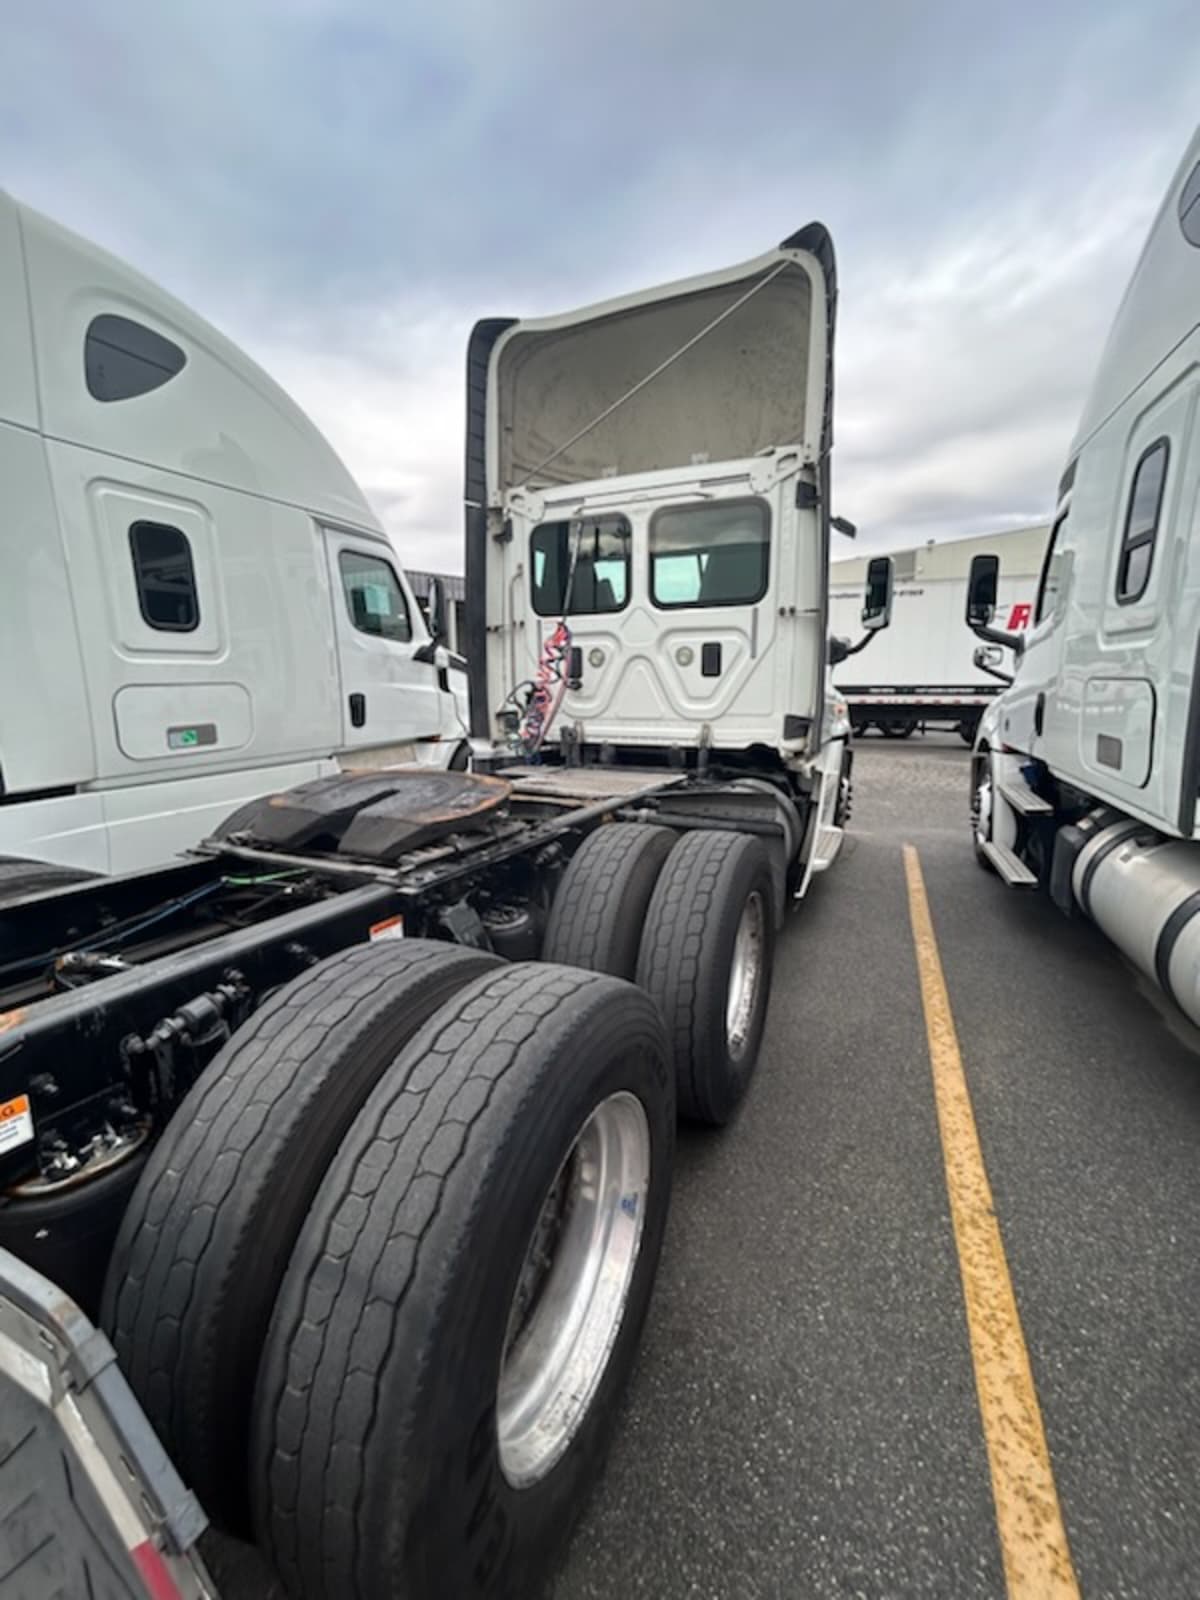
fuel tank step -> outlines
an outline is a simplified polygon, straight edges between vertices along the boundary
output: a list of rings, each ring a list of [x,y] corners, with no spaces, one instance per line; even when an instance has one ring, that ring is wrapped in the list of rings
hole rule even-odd
[[[1050,814],[1054,811],[1052,805],[1029,788],[1026,784],[1012,780],[997,782],[998,793],[1014,810],[1022,815],[1039,815]]]
[[[1008,847],[988,840],[981,845],[982,852],[1008,886],[1016,888],[1036,887],[1038,881],[1035,873]]]

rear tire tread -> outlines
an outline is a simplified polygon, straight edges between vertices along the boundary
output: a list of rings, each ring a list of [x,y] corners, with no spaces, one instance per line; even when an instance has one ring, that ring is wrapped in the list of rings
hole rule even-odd
[[[523,963],[481,980],[443,1006],[396,1064],[387,1093],[382,1081],[349,1132],[309,1215],[276,1309],[256,1396],[253,1469],[256,1535],[292,1594],[325,1600],[376,1593],[362,1562],[388,1540],[388,1531],[371,1526],[364,1457],[399,1343],[412,1378],[408,1420],[420,1402],[422,1381],[442,1353],[432,1339],[416,1349],[396,1333],[407,1313],[420,1321],[441,1263],[423,1248],[458,1169],[501,1159],[478,1129],[499,1087],[524,1051],[540,1049],[540,1032],[576,997],[596,984],[610,990],[612,978],[560,966]],[[410,1476],[426,1467],[394,1447],[393,1476],[412,1500],[420,1493]],[[509,1129],[537,1121],[538,1095],[527,1093],[509,1115]]]
[[[716,1094],[702,1061],[712,1046],[702,1019],[705,975],[701,970],[707,942],[705,936],[727,880],[745,856],[760,857],[764,874],[770,871],[759,841],[741,833],[713,830],[686,834],[676,845],[661,874],[647,914],[637,973],[637,983],[654,997],[663,1012],[676,1069],[678,1107],[681,1117],[714,1125],[725,1123],[735,1107]],[[766,970],[761,981],[769,988],[774,921],[773,894],[768,880],[765,895]],[[754,1069],[752,1058],[745,1077]]]
[[[232,1071],[205,1070],[152,1151],[145,1184],[135,1190],[121,1228],[106,1282],[101,1317],[120,1362],[156,1429],[183,1457],[180,1464],[222,1522],[240,1530],[246,1522],[212,1484],[242,1467],[215,1460],[203,1424],[232,1398],[219,1392],[217,1339],[214,1333],[243,1286],[236,1265],[250,1231],[270,1220],[266,1198],[279,1171],[279,1143],[294,1136],[299,1100],[282,1132],[271,1116],[281,1100],[303,1096],[315,1117],[331,1095],[327,1073],[307,1071],[329,1045],[343,1053],[360,1038],[365,1044],[378,1022],[379,1010],[369,1004],[391,976],[423,973],[426,986],[453,968],[465,968],[460,982],[469,982],[490,958],[455,946],[410,943],[351,946],[277,993],[235,1033],[226,1050],[236,1051]],[[221,1211],[235,1195],[235,1228]],[[269,1050],[273,1057],[264,1074],[259,1063]],[[186,1362],[188,1382],[178,1377]]]
[[[543,959],[632,979],[636,970],[642,925],[654,887],[677,837],[671,829],[638,823],[605,824],[586,839],[568,865],[556,892],[544,940]]]

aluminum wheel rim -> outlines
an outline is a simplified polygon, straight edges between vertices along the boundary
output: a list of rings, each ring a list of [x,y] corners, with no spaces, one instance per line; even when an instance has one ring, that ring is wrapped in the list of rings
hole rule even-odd
[[[974,829],[976,842],[980,846],[988,842],[990,835],[991,801],[991,788],[990,775],[985,775],[978,783],[975,794],[975,806]]]
[[[726,1001],[726,1036],[729,1053],[735,1061],[744,1053],[754,1019],[762,973],[764,938],[764,908],[761,893],[755,892],[748,899],[743,909],[735,937]]]
[[[636,1096],[623,1091],[606,1098],[584,1123],[545,1199],[526,1252],[510,1314],[497,1390],[497,1427],[500,1468],[511,1485],[522,1489],[543,1478],[563,1455],[588,1412],[605,1371],[623,1318],[640,1249],[650,1173],[650,1132],[646,1112]]]

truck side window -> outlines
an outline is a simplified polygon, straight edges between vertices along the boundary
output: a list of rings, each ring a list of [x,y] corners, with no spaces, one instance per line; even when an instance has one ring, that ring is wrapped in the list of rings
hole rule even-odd
[[[1140,599],[1145,591],[1150,577],[1155,539],[1161,513],[1169,454],[1169,440],[1160,438],[1147,448],[1137,464],[1132,484],[1118,568],[1116,598],[1119,604],[1131,604]]]
[[[348,612],[354,627],[364,633],[401,643],[410,642],[412,637],[411,621],[405,595],[391,566],[386,560],[344,548],[339,555],[339,565]]]
[[[101,402],[119,401],[142,395],[162,386],[179,373],[186,363],[186,355],[180,347],[148,327],[122,316],[103,314],[92,319],[85,334],[84,351],[85,383],[91,396]]]
[[[1069,510],[1065,510],[1053,526],[1045,554],[1035,609],[1034,620],[1035,626],[1055,610],[1061,586],[1061,553],[1058,548],[1059,536],[1069,517]]]
[[[628,602],[632,529],[628,519],[618,513],[584,519],[539,524],[531,534],[532,601],[536,614],[543,616],[613,613],[622,610]]]
[[[160,631],[187,632],[195,630],[200,620],[198,597],[190,545],[185,533],[171,526],[140,520],[130,526],[129,537],[137,594],[142,617],[150,627]]]
[[[670,508],[656,512],[650,523],[650,582],[652,603],[661,608],[719,606],[756,603],[767,590],[769,554],[769,511],[761,501],[732,501]]]

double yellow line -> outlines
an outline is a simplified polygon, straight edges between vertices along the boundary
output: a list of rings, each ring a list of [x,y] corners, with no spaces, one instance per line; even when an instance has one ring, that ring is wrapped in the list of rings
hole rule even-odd
[[[960,1268],[978,1397],[989,1462],[996,1517],[1009,1600],[1066,1600],[1080,1596],[1053,1475],[1040,1409],[970,1099],[917,850],[905,844],[904,859],[911,922],[922,997],[951,1214]]]

